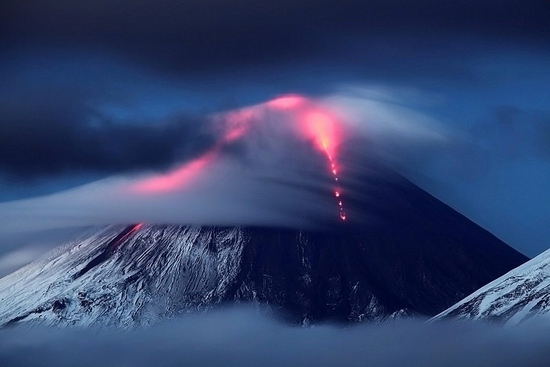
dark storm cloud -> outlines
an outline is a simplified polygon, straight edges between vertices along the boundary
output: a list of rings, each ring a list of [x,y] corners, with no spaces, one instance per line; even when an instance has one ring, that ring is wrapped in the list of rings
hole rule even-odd
[[[57,329],[20,327],[0,331],[0,364],[5,367],[26,366],[107,366],[240,366],[422,366],[426,367],[453,366],[527,366],[546,366],[550,360],[550,352],[547,347],[549,330],[540,324],[507,329],[481,324],[440,323],[436,324],[425,324],[417,320],[403,320],[379,325],[363,325],[345,328],[325,325],[308,328],[290,327],[257,315],[257,310],[246,309],[220,311],[204,315],[194,315],[152,328],[130,332],[107,330]]]
[[[3,113],[0,117],[0,173],[9,179],[25,179],[69,173],[90,173],[106,174],[144,170],[161,170],[169,168],[178,161],[191,158],[207,149],[213,143],[214,137],[207,129],[206,120],[195,117],[175,117],[157,121],[139,121],[121,122],[100,114],[95,110],[84,106],[83,102],[67,96],[59,96],[57,92],[52,92],[55,96],[41,96],[39,102],[45,104],[44,108],[38,107],[30,101],[26,109],[3,108]]]
[[[444,34],[476,35],[501,38],[507,40],[511,37],[530,40],[548,45],[550,26],[547,20],[547,0],[509,1],[438,1],[434,0],[410,1],[393,0],[387,1],[322,0],[313,2],[301,0],[254,1],[244,0],[235,1],[203,0],[182,1],[164,0],[155,2],[122,0],[116,1],[91,1],[69,2],[58,0],[45,2],[36,0],[9,0],[3,3],[3,41],[8,50],[13,45],[44,43],[69,46],[83,45],[122,53],[134,60],[168,72],[217,72],[247,66],[319,58],[330,61],[348,62],[377,47],[371,43],[364,43],[362,38],[389,35],[417,35],[430,42]],[[344,45],[344,39],[356,38],[352,45]],[[403,47],[410,42],[403,40]]]

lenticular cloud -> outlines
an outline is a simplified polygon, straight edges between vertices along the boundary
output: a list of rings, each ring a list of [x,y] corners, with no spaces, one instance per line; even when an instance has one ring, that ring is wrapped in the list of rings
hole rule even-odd
[[[449,140],[449,136],[431,117],[408,106],[400,95],[394,96],[387,91],[374,93],[372,89],[357,88],[320,98],[313,98],[294,94],[276,97],[266,102],[210,116],[208,126],[215,142],[211,147],[192,159],[181,163],[164,172],[113,177],[53,195],[1,204],[0,209],[3,219],[0,229],[7,231],[118,223],[179,223],[205,225],[279,225],[295,227],[306,227],[331,218],[346,220],[351,214],[345,210],[347,200],[356,194],[346,184],[356,171],[364,170],[363,164],[374,159],[407,160],[411,150],[425,150],[427,146],[441,144]]]

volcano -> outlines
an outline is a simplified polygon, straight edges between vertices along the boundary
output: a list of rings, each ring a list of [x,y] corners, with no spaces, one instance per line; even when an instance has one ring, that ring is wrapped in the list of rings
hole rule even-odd
[[[66,244],[0,280],[0,326],[31,322],[49,325],[107,325],[128,328],[151,324],[166,318],[232,304],[254,304],[274,311],[287,321],[298,325],[330,321],[346,323],[418,315],[426,317],[436,315],[477,289],[528,260],[525,256],[508,246],[491,234],[396,173],[369,176],[368,185],[361,186],[362,197],[348,197],[350,220],[324,223],[315,228],[219,227],[137,224],[107,226]]]

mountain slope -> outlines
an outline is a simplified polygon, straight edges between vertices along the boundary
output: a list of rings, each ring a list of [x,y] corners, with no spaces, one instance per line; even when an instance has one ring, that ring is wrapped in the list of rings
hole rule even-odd
[[[543,316],[550,320],[550,249],[486,285],[435,317],[434,320],[446,318],[452,318],[494,321],[510,325],[516,325],[526,321],[535,316]]]
[[[224,293],[224,289],[234,277],[242,247],[242,232],[238,230],[205,231],[198,228],[157,226],[142,228],[139,224],[126,227],[112,226],[94,235],[56,250],[39,260],[0,280],[0,300],[3,305],[0,311],[0,319],[2,324],[31,320],[51,324],[70,324],[87,325],[96,324],[126,326],[151,323],[158,317],[169,316],[181,309],[192,309],[208,302],[215,292]]]
[[[524,262],[528,259],[469,220],[401,177],[369,174],[368,181],[356,180],[358,187],[348,186],[350,192],[362,194],[346,197],[350,220],[325,223],[317,231],[282,228],[238,227],[233,228],[147,225],[112,226],[56,250],[45,257],[0,280],[0,325],[31,322],[59,325],[112,325],[128,327],[153,323],[158,319],[235,302],[252,302],[280,311],[289,322],[302,323],[335,320],[344,322],[381,319],[410,314],[433,316],[485,284]]]

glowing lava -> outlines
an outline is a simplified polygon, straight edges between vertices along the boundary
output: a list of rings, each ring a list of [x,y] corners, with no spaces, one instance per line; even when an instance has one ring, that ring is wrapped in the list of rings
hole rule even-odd
[[[330,158],[336,153],[336,144],[338,140],[337,128],[334,119],[327,113],[319,111],[313,111],[305,113],[304,121],[309,134],[313,137],[315,143],[320,150],[325,151]],[[331,165],[335,163],[332,161]]]
[[[341,220],[345,221],[347,217],[346,218],[346,214],[344,210],[343,203],[341,197],[341,190],[338,185],[339,183],[339,179],[337,175],[336,165],[333,159],[331,154],[330,154],[327,149],[326,153],[330,163],[332,169],[331,172],[337,186],[334,192],[335,197],[338,199],[338,204],[339,216]]]
[[[334,179],[336,186],[334,193],[338,201],[339,218],[344,221],[347,219],[341,197],[341,189],[339,183],[337,164],[335,160],[337,147],[340,140],[340,136],[336,119],[329,113],[320,109],[314,109],[306,111],[303,118],[303,122],[308,133],[313,139],[317,148],[325,153],[329,162],[330,171]]]
[[[341,125],[333,113],[319,103],[315,101],[299,95],[288,95],[278,97],[262,104],[241,109],[214,117],[220,117],[219,136],[217,143],[204,153],[195,159],[176,168],[169,172],[144,179],[132,185],[131,189],[140,193],[153,193],[171,192],[183,189],[192,182],[223,153],[224,148],[233,143],[250,135],[250,131],[254,124],[264,121],[264,113],[271,111],[279,111],[287,116],[285,121],[298,122],[289,127],[312,142],[316,148],[326,155],[329,165],[329,170],[335,182],[334,193],[340,219],[346,221],[346,216],[338,174],[339,168],[336,159],[338,146],[341,141]]]
[[[347,217],[344,208],[343,202],[341,196],[342,191],[339,185],[338,169],[336,159],[337,147],[341,139],[338,121],[331,113],[312,101],[297,95],[288,95],[279,97],[267,102],[267,106],[275,109],[293,112],[298,119],[300,127],[300,132],[313,141],[316,148],[326,154],[329,164],[329,169],[332,175],[336,185],[334,190],[334,194],[337,199],[338,212],[341,220],[345,221]]]
[[[301,132],[313,141],[316,148],[326,154],[329,164],[329,169],[334,179],[336,186],[334,193],[337,199],[338,211],[340,219],[344,221],[347,219],[341,195],[341,189],[339,185],[338,169],[336,159],[337,147],[341,139],[339,128],[337,120],[333,115],[323,108],[312,102],[307,100],[303,97],[292,95],[277,98],[267,103],[268,106],[280,110],[290,110],[296,114],[301,128]]]

